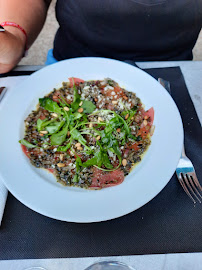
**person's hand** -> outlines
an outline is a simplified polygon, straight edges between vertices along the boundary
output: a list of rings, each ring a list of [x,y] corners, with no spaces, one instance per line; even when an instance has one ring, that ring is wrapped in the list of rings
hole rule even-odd
[[[0,32],[0,74],[8,72],[14,68],[18,63],[21,59],[24,53],[25,47],[25,38],[22,33],[20,33],[19,29],[14,29],[10,30],[11,28],[10,26],[9,29],[4,32]]]

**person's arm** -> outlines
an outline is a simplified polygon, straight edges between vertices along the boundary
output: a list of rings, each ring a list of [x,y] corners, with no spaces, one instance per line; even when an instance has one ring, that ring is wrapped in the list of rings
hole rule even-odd
[[[7,21],[14,22],[18,24],[25,29],[28,38],[27,43],[29,48],[37,37],[42,28],[46,18],[48,6],[50,0],[0,0],[0,23]],[[4,73],[9,71],[16,66],[22,57],[24,53],[26,39],[24,34],[18,29],[14,27],[10,26],[5,26],[5,32],[0,32],[0,73]]]

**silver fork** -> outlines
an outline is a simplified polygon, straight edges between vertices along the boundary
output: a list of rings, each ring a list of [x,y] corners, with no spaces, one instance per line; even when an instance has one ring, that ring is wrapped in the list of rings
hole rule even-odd
[[[195,204],[196,202],[195,198],[196,199],[197,199],[199,203],[201,203],[202,195],[202,188],[197,178],[196,173],[194,167],[192,163],[185,154],[185,151],[184,146],[183,144],[182,154],[176,169],[176,173],[179,181],[181,185],[186,193]]]
[[[196,173],[194,167],[192,163],[186,155],[184,145],[183,146],[181,157],[177,166],[176,171],[177,177],[182,187],[186,193],[193,202],[194,204],[198,201],[200,203],[201,203],[202,195],[202,188],[197,178]],[[171,94],[170,86],[169,82],[162,79],[163,78],[158,78],[159,83]]]

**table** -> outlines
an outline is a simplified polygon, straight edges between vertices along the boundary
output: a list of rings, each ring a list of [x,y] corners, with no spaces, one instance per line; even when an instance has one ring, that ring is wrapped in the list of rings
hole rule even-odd
[[[147,255],[123,256],[110,258],[97,258],[57,259],[29,260],[0,261],[0,270],[2,269],[14,270],[12,269],[18,270],[33,266],[41,266],[47,268],[47,270],[65,269],[66,270],[82,270],[94,262],[101,260],[108,259],[112,259],[121,261],[129,264],[138,270],[154,269],[171,269],[175,270],[180,269],[190,269],[197,270],[201,268],[202,262],[202,253],[191,253],[187,254]],[[183,74],[191,97],[196,109],[199,118],[202,125],[202,86],[201,82],[202,68],[202,61],[180,61],[178,62],[174,62],[138,62],[137,65],[141,68],[150,68],[167,67],[180,66]],[[36,71],[44,66],[19,66],[14,70],[20,71],[31,70]]]

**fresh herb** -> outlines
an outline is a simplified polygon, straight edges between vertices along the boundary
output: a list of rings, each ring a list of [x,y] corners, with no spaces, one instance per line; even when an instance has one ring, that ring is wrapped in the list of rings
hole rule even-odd
[[[137,137],[131,134],[129,134],[128,137],[136,141],[137,141]]]
[[[86,140],[85,139],[77,129],[75,129],[69,133],[71,134],[71,135],[73,139],[78,141],[79,142],[83,145],[86,145]]]
[[[61,115],[61,109],[57,103],[58,102],[56,102],[49,98],[45,97],[46,98],[40,98],[39,100],[40,106],[44,108],[44,109],[49,111],[51,112],[58,113],[56,114]]]
[[[84,100],[82,105],[81,108],[83,108],[83,112],[89,114],[93,112],[96,108],[96,107],[91,101],[85,100]]]
[[[79,175],[76,173],[74,176],[73,180],[71,181],[74,183],[78,183],[79,179]]]
[[[101,167],[102,163],[102,155],[101,151],[97,151],[94,156],[95,157],[93,157],[82,164],[83,167],[88,167],[96,165],[99,167]]]
[[[62,121],[60,122],[54,122],[50,124],[47,126],[46,125],[46,130],[47,130],[49,134],[53,134],[57,132],[61,129],[65,122],[66,121]]]
[[[73,119],[76,120],[77,120],[83,117],[83,114],[76,112],[75,112],[73,116]]]
[[[80,94],[79,96],[78,91],[75,85],[73,78],[72,77],[73,82],[74,96],[73,103],[71,105],[72,110],[75,111],[79,108],[79,106],[81,99]]]
[[[69,107],[69,105],[66,101],[62,95],[59,96],[60,102],[62,105],[62,107],[66,107],[65,106]]]
[[[107,82],[110,86],[114,86],[114,82],[111,80],[107,80]]]
[[[70,139],[70,141],[67,145],[63,146],[59,146],[57,149],[58,153],[59,152],[62,151],[60,152],[65,152],[70,148],[72,143],[72,139]]]
[[[106,152],[104,152],[103,155],[103,162],[104,166],[108,169],[113,169],[113,167]]]
[[[43,130],[45,122],[47,121],[47,119],[41,120],[40,117],[37,121],[37,130],[39,131]]]
[[[28,140],[23,139],[19,141],[19,143],[27,147],[28,148],[36,148],[37,146],[38,145],[34,145],[27,141]]]
[[[80,157],[77,157],[76,160],[76,173],[73,179],[74,184],[76,182],[78,182],[79,178],[79,174],[81,170],[81,168],[82,162]]]
[[[129,124],[136,113],[137,111],[137,109],[133,109],[125,111],[124,111],[120,114],[125,117],[128,113],[129,116],[126,121],[126,122],[129,126],[131,124]]]
[[[63,144],[66,139],[67,135],[68,128],[66,125],[62,130],[57,133],[53,134],[50,138],[51,142],[51,145],[59,145]]]

